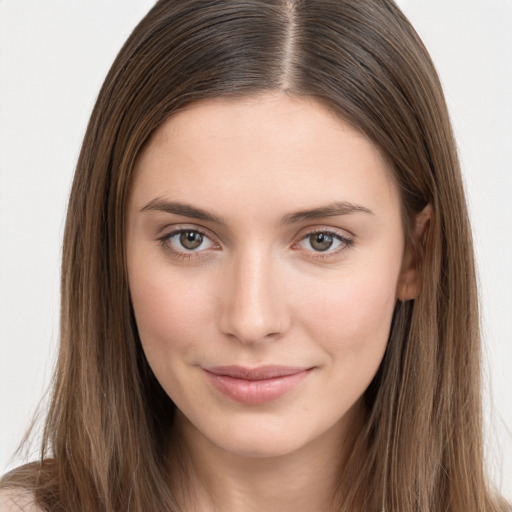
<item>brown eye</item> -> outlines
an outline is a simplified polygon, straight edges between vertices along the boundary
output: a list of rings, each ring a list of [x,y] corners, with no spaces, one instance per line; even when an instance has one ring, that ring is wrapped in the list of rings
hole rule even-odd
[[[332,235],[325,233],[314,233],[309,236],[309,242],[311,247],[316,251],[322,252],[327,250],[331,248],[333,244],[334,240]]]
[[[298,245],[302,250],[313,256],[317,254],[319,258],[322,252],[322,256],[334,256],[352,246],[352,239],[341,234],[328,230],[320,230],[306,234],[300,241]]]
[[[199,248],[203,242],[204,236],[200,233],[196,231],[182,231],[179,236],[179,240],[182,247],[188,250],[193,250]]]
[[[177,229],[165,235],[158,239],[163,248],[173,256],[194,257],[204,254],[211,250],[218,250],[221,248],[213,242],[208,235],[196,229],[186,229]]]

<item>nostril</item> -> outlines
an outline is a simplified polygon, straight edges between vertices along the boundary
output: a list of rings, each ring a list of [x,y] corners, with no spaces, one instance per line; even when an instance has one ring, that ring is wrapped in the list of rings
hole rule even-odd
[[[230,308],[226,308],[221,315],[220,325],[220,329],[223,333],[231,336],[244,343],[255,343],[263,341],[272,341],[278,339],[286,329],[287,324],[284,313],[278,308],[267,304],[265,308],[257,308],[252,307],[244,308],[238,304]]]

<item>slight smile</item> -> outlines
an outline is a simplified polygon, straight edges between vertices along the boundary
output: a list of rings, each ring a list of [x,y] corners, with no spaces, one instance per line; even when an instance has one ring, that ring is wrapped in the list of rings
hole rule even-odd
[[[247,368],[239,366],[219,366],[203,368],[210,381],[217,390],[233,401],[246,405],[260,405],[278,399],[292,389],[312,372],[313,367],[269,366],[264,366],[253,368]]]

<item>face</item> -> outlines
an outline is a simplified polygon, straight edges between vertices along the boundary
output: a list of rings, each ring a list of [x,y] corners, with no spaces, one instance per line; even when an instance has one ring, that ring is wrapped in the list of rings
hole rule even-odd
[[[401,277],[404,243],[399,192],[385,161],[373,143],[312,99],[294,99],[282,94],[266,94],[258,97],[232,100],[216,99],[198,103],[168,119],[156,132],[138,159],[129,205],[127,232],[127,261],[131,296],[143,349],[156,378],[180,410],[179,419],[190,434],[222,450],[241,455],[266,456],[287,454],[326,437],[342,439],[349,429],[355,408],[376,372],[384,354]]]

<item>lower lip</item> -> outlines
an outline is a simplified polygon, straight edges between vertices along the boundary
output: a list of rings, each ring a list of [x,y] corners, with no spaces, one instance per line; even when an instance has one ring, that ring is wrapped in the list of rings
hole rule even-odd
[[[311,370],[309,369],[294,374],[262,380],[249,380],[214,374],[210,372],[206,371],[206,373],[215,388],[228,398],[236,402],[246,405],[259,405],[276,400],[286,394],[307,377]]]

